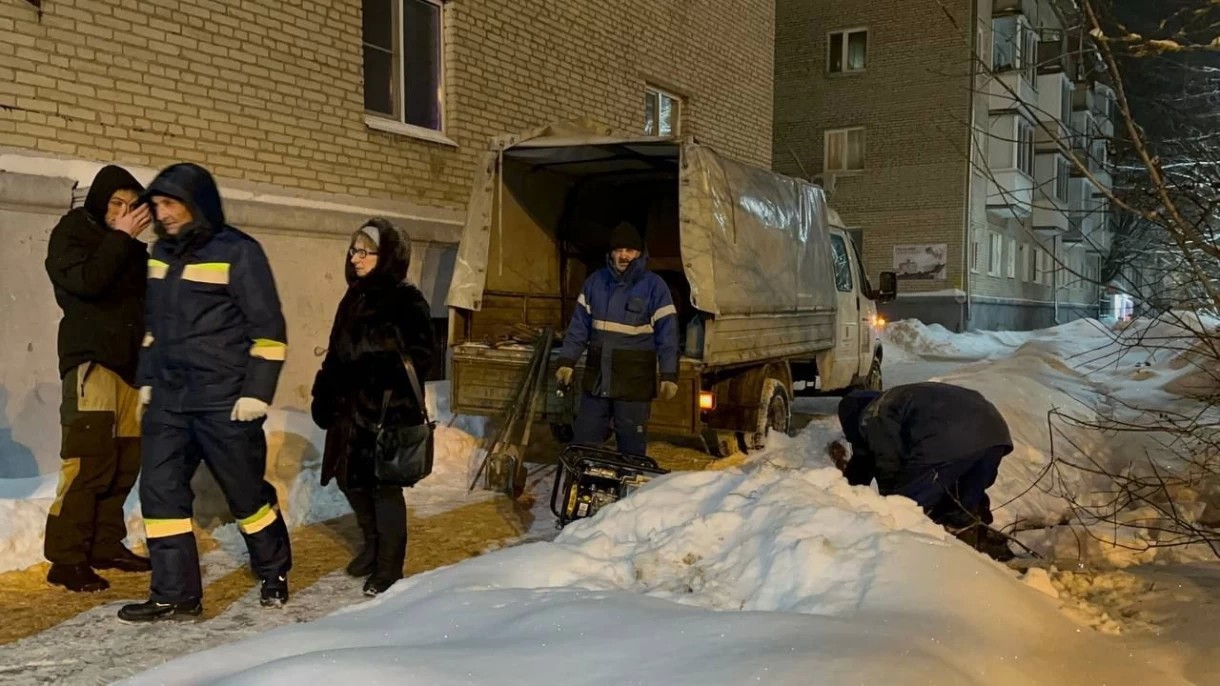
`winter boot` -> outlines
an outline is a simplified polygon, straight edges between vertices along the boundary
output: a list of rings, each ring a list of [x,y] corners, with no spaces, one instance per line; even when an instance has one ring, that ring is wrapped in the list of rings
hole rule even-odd
[[[397,579],[387,579],[381,578],[374,574],[365,583],[363,587],[363,595],[370,597],[375,597],[385,592],[396,583]]]
[[[139,573],[152,571],[149,558],[139,556],[124,547],[121,552],[114,557],[102,558],[91,560],[89,566],[95,569],[112,570]]]
[[[190,621],[198,618],[202,613],[202,606],[198,600],[181,603],[162,603],[151,600],[142,603],[126,605],[118,613],[118,618],[122,621],[130,623],[146,623],[166,620],[179,621]]]
[[[97,575],[88,564],[52,564],[47,576],[47,580],[50,584],[63,586],[72,592],[99,592],[110,588],[107,580]]]
[[[287,581],[285,577],[278,577],[274,579],[263,580],[260,592],[260,603],[263,607],[276,608],[282,607],[288,600],[289,594]]]

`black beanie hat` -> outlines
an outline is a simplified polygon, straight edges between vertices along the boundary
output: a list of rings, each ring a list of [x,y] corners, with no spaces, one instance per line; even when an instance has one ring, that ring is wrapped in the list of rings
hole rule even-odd
[[[637,229],[630,222],[623,221],[614,228],[610,235],[609,249],[613,250],[621,248],[634,249],[642,252],[644,248],[643,241]]]

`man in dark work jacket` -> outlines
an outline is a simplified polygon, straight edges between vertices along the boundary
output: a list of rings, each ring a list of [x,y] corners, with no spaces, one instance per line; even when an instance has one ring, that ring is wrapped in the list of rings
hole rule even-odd
[[[134,385],[138,355],[144,331],[143,318],[148,253],[145,244],[135,239],[152,223],[148,207],[137,202],[143,188],[130,173],[112,164],[101,169],[91,184],[83,207],[67,212],[51,233],[45,266],[63,315],[58,332],[59,369],[62,380],[61,423],[61,471],[57,496],[48,514],[43,554],[52,563],[47,581],[81,593],[105,590],[110,585],[93,569],[114,569],[136,572],[149,570],[148,560],[134,554],[122,545],[126,530],[123,507],[140,469],[139,401]]]

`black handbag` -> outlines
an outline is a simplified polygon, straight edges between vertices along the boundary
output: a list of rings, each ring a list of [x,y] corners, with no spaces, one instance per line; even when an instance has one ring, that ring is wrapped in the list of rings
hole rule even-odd
[[[379,483],[386,485],[411,487],[432,473],[434,457],[434,433],[436,425],[429,417],[420,384],[413,365],[407,357],[403,356],[403,363],[425,421],[420,425],[397,427],[385,427],[385,420],[391,397],[391,390],[385,390],[379,421],[375,428],[376,441],[374,474]]]

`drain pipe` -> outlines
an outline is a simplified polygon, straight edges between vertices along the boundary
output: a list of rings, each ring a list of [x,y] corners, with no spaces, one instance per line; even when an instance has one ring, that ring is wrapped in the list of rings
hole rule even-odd
[[[1052,271],[1053,320],[1055,325],[1061,324],[1060,318],[1059,301],[1059,276],[1060,269],[1058,268]],[[1052,258],[1060,268],[1064,266],[1058,257],[1058,249],[1061,245],[1060,238],[1057,236],[1052,239]]]
[[[978,11],[978,0],[971,0],[971,22],[968,32],[970,71],[967,102],[969,123],[966,134],[967,141],[964,190],[965,190],[962,254],[962,282],[964,294],[962,301],[964,308],[960,318],[962,332],[969,329],[972,316],[972,286],[970,274],[970,256],[972,248],[973,216],[973,191],[972,187],[974,176],[973,166],[975,158],[976,99],[979,95],[978,90],[978,52],[981,48],[977,41],[979,20]]]

